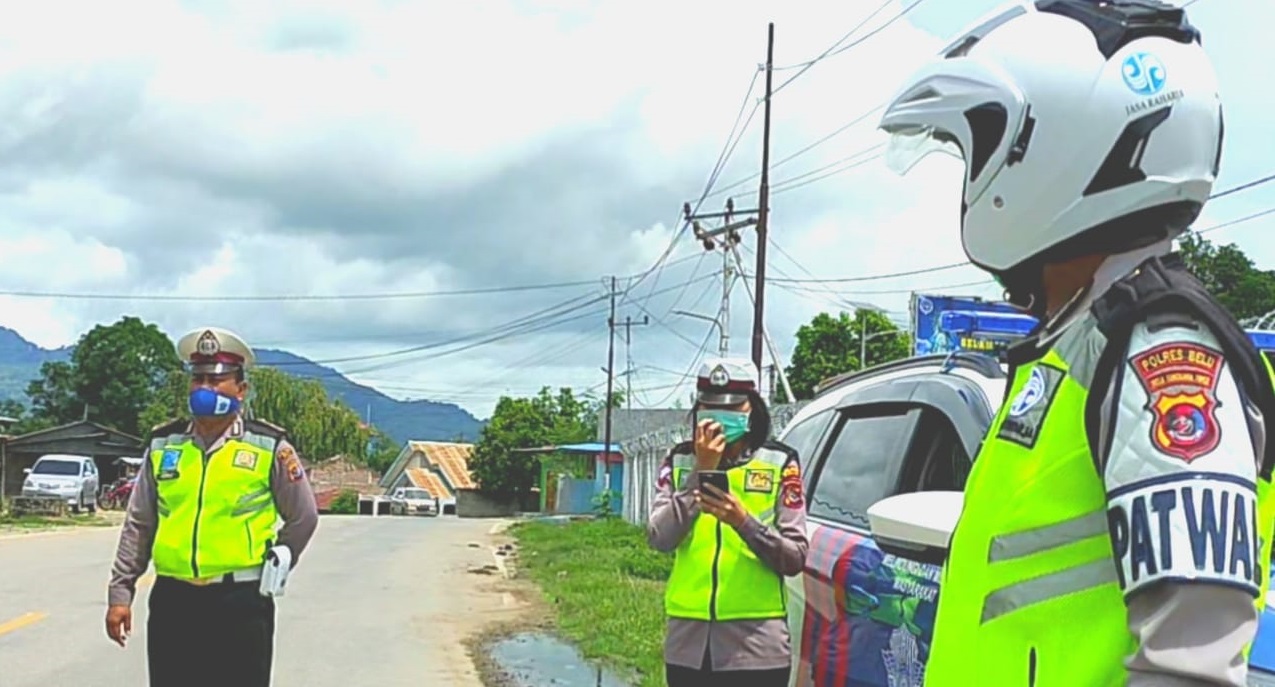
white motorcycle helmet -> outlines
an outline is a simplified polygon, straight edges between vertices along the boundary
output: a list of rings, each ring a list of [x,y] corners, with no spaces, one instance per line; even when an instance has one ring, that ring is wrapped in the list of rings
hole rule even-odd
[[[887,108],[879,126],[892,135],[886,162],[902,175],[929,152],[943,151],[964,159],[966,172],[962,212],[962,245],[971,262],[998,277],[1013,302],[1039,313],[1041,265],[1086,254],[1118,252],[1179,235],[1195,220],[1212,189],[1221,157],[1222,116],[1216,76],[1195,28],[1187,23],[1184,10],[1152,0],[1042,0],[1012,5],[969,29],[907,82]]]

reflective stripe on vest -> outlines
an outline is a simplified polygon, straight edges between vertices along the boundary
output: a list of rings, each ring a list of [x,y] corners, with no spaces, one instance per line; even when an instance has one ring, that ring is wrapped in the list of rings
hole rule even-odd
[[[1106,489],[1092,459],[1083,418],[1090,386],[1105,340],[1091,316],[1071,327],[1040,360],[1016,368],[1005,402],[992,424],[966,483],[964,506],[943,572],[931,652],[926,667],[925,686],[943,687],[978,685],[1052,687],[1124,687],[1128,675],[1123,662],[1138,646],[1130,631],[1107,522]],[[1033,377],[1044,382],[1034,402],[1015,402]],[[1261,511],[1270,512],[1269,482],[1259,481],[1257,489]],[[1274,519],[1263,520],[1264,554],[1269,561],[1270,535]]]
[[[274,537],[278,515],[270,487],[275,440],[246,432],[243,436],[230,439],[206,459],[188,436],[178,434],[152,441],[149,465],[156,482],[158,523],[151,556],[158,574],[183,579],[215,576],[260,566],[264,561],[268,544]]]
[[[697,515],[690,531],[676,550],[673,568],[666,588],[665,607],[667,616],[686,619],[726,621],[753,619],[783,618],[787,615],[786,592],[782,577],[760,560],[734,528],[722,524],[710,514]],[[783,452],[760,448],[747,463],[727,470],[730,489],[751,515],[763,523],[772,525],[776,520],[782,469],[788,457]],[[679,490],[694,466],[694,456],[675,455],[673,483]]]

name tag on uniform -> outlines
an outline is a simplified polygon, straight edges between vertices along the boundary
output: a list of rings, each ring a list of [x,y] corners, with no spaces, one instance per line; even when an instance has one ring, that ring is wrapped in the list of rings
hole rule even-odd
[[[245,450],[240,450],[235,453],[232,463],[234,467],[252,470],[256,469],[257,459],[257,455],[251,451]]]
[[[774,471],[767,469],[746,469],[745,476],[745,492],[757,492],[768,493],[773,490],[774,484]]]
[[[168,449],[163,452],[160,463],[159,471],[156,477],[157,480],[166,480],[175,479],[179,476],[178,465],[181,454],[180,450],[174,449]]]

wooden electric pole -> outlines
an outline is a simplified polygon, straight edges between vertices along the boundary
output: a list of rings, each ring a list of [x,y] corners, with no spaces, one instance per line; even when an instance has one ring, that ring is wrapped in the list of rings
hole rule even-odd
[[[631,316],[626,316],[625,321],[617,324],[624,326],[625,330],[625,349],[626,365],[625,376],[626,390],[625,403],[627,409],[631,409],[632,393],[632,376],[633,370],[631,352],[631,329],[635,326],[645,326],[650,324],[649,315],[644,315],[641,321],[634,321]]]
[[[769,187],[769,166],[774,35],[774,25],[772,21],[768,26],[768,33],[765,86],[764,115],[762,149],[762,164],[759,193],[757,230],[758,238],[756,265],[755,297],[751,355],[754,365],[761,371],[765,341],[764,336],[764,305],[766,250],[768,241]]]
[[[612,424],[612,404],[614,373],[615,316],[617,281],[616,277],[612,276],[610,282],[610,314],[608,318],[609,336],[607,371],[607,387],[605,399],[605,415],[604,442],[603,451],[606,455],[609,463],[611,448]],[[607,471],[606,487],[609,491],[609,471]]]

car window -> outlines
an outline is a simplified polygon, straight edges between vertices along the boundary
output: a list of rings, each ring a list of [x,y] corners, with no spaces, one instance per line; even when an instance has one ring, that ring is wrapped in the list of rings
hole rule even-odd
[[[834,410],[830,409],[805,419],[787,429],[783,435],[783,443],[791,447],[797,452],[803,471],[804,480],[808,485],[812,472],[811,468],[818,458],[817,454],[820,440],[824,434],[825,430],[836,414]]]
[[[71,461],[51,459],[53,460],[41,460],[33,467],[32,474],[38,474],[68,476],[80,476],[80,463]]]
[[[871,409],[851,409],[840,422],[831,448],[819,467],[811,492],[808,515],[862,528],[869,526],[866,511],[875,502],[892,494],[899,480],[907,448],[917,426],[921,412],[920,408],[891,406]]]
[[[898,493],[908,493],[920,491],[959,491],[963,489],[971,467],[971,459],[964,447],[955,426],[947,415],[930,406],[922,411],[915,442],[907,458],[899,484]]]

